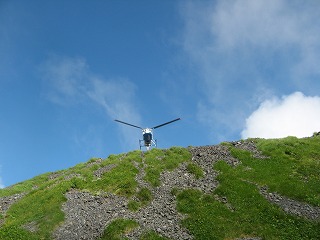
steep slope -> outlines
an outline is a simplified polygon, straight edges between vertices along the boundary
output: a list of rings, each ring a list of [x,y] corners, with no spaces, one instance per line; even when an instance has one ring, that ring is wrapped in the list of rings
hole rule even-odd
[[[320,239],[320,136],[315,135],[309,138],[299,139],[292,137],[271,140],[253,139],[210,146],[181,148],[175,147],[165,150],[157,149],[144,153],[136,151],[118,155],[112,155],[105,159],[93,159],[69,169],[53,173],[47,173],[5,189],[0,190],[0,239]]]

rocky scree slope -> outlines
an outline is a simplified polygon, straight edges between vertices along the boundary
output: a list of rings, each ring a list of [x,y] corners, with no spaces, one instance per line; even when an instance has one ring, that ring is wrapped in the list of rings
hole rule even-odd
[[[38,180],[31,180],[26,185],[21,184],[2,190],[4,196],[0,197],[0,233],[5,238],[10,234],[32,239],[118,239],[122,238],[131,239],[203,239],[207,236],[192,229],[192,225],[186,223],[194,213],[189,214],[182,210],[181,203],[186,200],[180,197],[185,193],[195,191],[202,196],[210,196],[208,202],[214,201],[222,205],[231,213],[237,211],[237,206],[225,196],[216,192],[220,185],[219,178],[220,171],[214,168],[215,164],[223,162],[231,169],[243,167],[250,172],[250,168],[242,163],[241,158],[237,158],[231,148],[248,154],[257,161],[267,161],[271,157],[265,155],[257,148],[255,139],[210,146],[190,147],[186,149],[176,147],[166,150],[155,149],[145,154],[137,151],[126,154],[114,155],[105,160],[99,159],[93,159],[72,169],[48,174],[41,176],[41,181],[46,180],[46,185]],[[271,191],[267,185],[251,181],[250,184],[254,186],[262,197],[272,205],[278,207],[280,211],[304,222],[311,222],[310,229],[315,226],[320,226],[320,206],[293,199]],[[54,204],[58,204],[60,216],[54,217],[47,214],[53,214],[44,207],[37,216],[29,216],[20,221],[15,219],[24,212],[20,209],[28,203],[28,198],[40,191],[45,194],[51,191],[60,195]],[[253,232],[233,233],[229,239],[268,239],[266,233]],[[115,235],[111,236],[110,228],[119,220],[134,222],[133,228],[126,226],[118,231]],[[218,233],[206,239],[222,239]],[[48,229],[46,221],[53,226]],[[250,182],[244,178],[243,182]],[[57,212],[57,207],[52,209]],[[45,199],[42,205],[47,203]],[[48,199],[54,198],[49,195]]]

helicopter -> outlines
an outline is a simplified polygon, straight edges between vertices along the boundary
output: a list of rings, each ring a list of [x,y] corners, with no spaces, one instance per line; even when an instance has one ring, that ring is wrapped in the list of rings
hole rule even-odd
[[[137,128],[141,129],[142,131],[143,140],[139,140],[140,149],[141,151],[142,147],[146,147],[147,151],[152,147],[157,147],[157,140],[153,139],[153,129],[159,128],[166,125],[174,122],[180,120],[180,118],[178,118],[171,121],[155,126],[151,128],[144,128],[128,123],[115,119],[114,121],[127,125]]]

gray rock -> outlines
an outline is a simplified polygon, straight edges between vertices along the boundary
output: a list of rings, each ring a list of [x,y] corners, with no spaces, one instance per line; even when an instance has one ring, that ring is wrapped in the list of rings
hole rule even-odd
[[[309,204],[300,202],[280,195],[278,193],[274,193],[268,192],[268,188],[266,187],[261,187],[260,189],[260,193],[269,201],[277,205],[281,208],[286,212],[290,214],[295,215],[306,218],[306,219],[315,220],[320,220],[320,208],[318,207],[313,206]]]
[[[15,194],[10,196],[2,197],[0,197],[0,214],[4,216],[6,216],[5,215],[7,211],[10,207],[13,204],[26,195],[26,193],[18,193],[20,194]],[[0,228],[4,223],[4,218],[0,219]]]

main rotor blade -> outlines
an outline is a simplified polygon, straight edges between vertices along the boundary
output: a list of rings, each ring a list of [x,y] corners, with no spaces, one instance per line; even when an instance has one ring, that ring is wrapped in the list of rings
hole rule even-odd
[[[171,121],[158,125],[152,128],[153,129],[155,129],[163,126],[174,122],[180,120],[180,118],[176,118],[178,119],[175,119]]]
[[[131,126],[137,128],[142,129],[144,129],[140,127],[135,125],[124,122],[119,120],[115,119],[115,121],[123,124]]]

